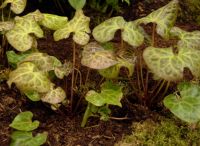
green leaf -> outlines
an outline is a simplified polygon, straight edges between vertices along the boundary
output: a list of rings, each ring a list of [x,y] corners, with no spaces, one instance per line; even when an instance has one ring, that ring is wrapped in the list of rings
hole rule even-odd
[[[35,64],[39,69],[40,70],[46,72],[53,70],[57,67],[61,67],[62,65],[62,64],[56,57],[52,56],[49,55],[45,53],[35,52],[36,53],[32,53],[29,55],[19,63],[26,62],[31,62]]]
[[[1,9],[7,6],[7,4],[11,3],[9,4],[11,4],[11,9],[15,14],[19,14],[23,12],[26,6],[27,0],[5,0],[0,7],[0,9]]]
[[[33,137],[31,132],[18,131],[14,131],[11,136],[12,140],[10,146],[40,146],[42,145],[46,142],[47,138],[47,134],[48,136],[47,132],[40,133],[38,134],[34,137]]]
[[[30,62],[25,62],[21,64],[19,64],[19,66],[14,71],[10,72],[9,76],[9,80],[7,82],[10,88],[12,83],[15,83],[18,88],[23,92],[24,91],[36,91],[40,93],[45,93],[49,91],[51,85],[51,81],[48,79],[47,74],[39,70],[36,66],[36,65]]]
[[[92,90],[91,90],[87,93],[85,99],[86,97],[86,100],[96,106],[102,106],[106,104],[116,105],[121,107],[122,106],[120,102],[120,99],[121,101],[123,95],[122,91],[122,87],[116,84],[116,85],[111,82],[106,82],[102,85],[101,92],[102,93],[98,93]]]
[[[25,51],[30,49],[35,45],[36,41],[36,38],[32,35],[33,33],[36,37],[41,38],[43,37],[43,32],[39,25],[37,23],[34,18],[28,18],[30,17],[24,18],[20,17],[16,17],[15,19],[16,23],[13,29],[9,30],[6,34],[7,39],[8,41],[16,50],[21,51]]]
[[[195,123],[199,121],[200,119],[200,89],[199,85],[197,85],[190,83],[183,83],[185,82],[178,84],[178,91],[180,92],[180,96],[176,94],[171,94],[164,98],[164,105],[175,115],[182,120],[187,122],[190,123]]]
[[[117,58],[118,62],[117,64],[108,68],[99,70],[98,71],[100,74],[101,75],[106,78],[111,78],[109,79],[117,78],[119,76],[120,70],[123,67],[127,68],[129,72],[128,73],[129,78],[131,75],[132,77],[132,75],[134,71],[134,66],[135,64],[124,58]]]
[[[32,122],[32,120],[33,114],[29,111],[25,111],[27,112],[22,112],[17,115],[9,126],[15,129],[22,131],[31,131],[38,128],[39,124],[39,121],[36,121],[36,120]]]
[[[177,27],[174,27],[172,28],[170,33],[174,36],[178,37],[180,40],[178,42],[178,48],[182,48],[195,49],[199,49],[200,51],[200,31],[196,31],[198,30],[192,32],[188,32],[181,29]]]
[[[107,50],[106,50],[101,46],[95,42],[92,42],[88,44],[84,47],[82,54],[82,58],[81,61],[82,65],[84,65],[90,68],[97,69],[104,69],[114,65],[117,64],[117,61],[114,55],[113,51]]]
[[[63,79],[65,77],[63,76],[68,76],[69,74],[72,70],[72,63],[70,62],[66,62],[61,66],[55,67],[54,71],[56,76],[60,79]]]
[[[143,53],[143,57],[147,65],[154,74],[158,77],[164,79],[168,81],[175,81],[180,80],[184,77],[183,76],[184,67],[188,67],[191,71],[192,73],[195,77],[199,77],[200,73],[200,69],[199,68],[200,64],[200,60],[199,55],[200,57],[200,51],[198,50],[189,49],[185,48],[181,48],[178,53],[179,54],[174,54],[171,47],[169,48],[159,48],[149,47],[145,49]]]
[[[163,7],[159,8],[158,10],[154,11],[147,16],[138,20],[136,20],[136,22],[141,23],[147,24],[148,23],[156,23],[157,25],[156,29],[158,34],[162,36],[163,38],[168,39],[169,37],[170,29],[173,27],[176,20],[178,9],[178,0],[172,0],[171,2]]]
[[[30,100],[35,101],[39,101],[41,98],[41,96],[38,92],[34,91],[25,91],[24,93]]]
[[[16,68],[18,63],[20,62],[30,54],[32,52],[26,52],[18,54],[17,54],[13,51],[7,51],[6,53],[8,61],[8,62],[12,67]]]
[[[15,25],[13,21],[7,21],[3,22],[0,22],[0,31],[6,31],[11,30],[14,26]]]
[[[98,113],[99,113],[101,117],[100,116],[100,120],[107,121],[109,120],[109,116],[111,113],[111,111],[107,105],[104,106],[99,108]]]
[[[44,19],[42,19],[39,23],[47,28],[52,30],[56,30],[61,28],[68,22],[68,18],[66,17],[56,15],[52,14],[42,14],[44,15]]]
[[[37,22],[39,22],[43,20],[44,18],[44,14],[42,14],[38,9],[34,11],[29,13],[28,14],[23,16],[24,19],[33,19]]]
[[[122,16],[116,16],[118,17],[114,17],[107,20],[100,24],[94,28],[92,33],[94,38],[99,42],[104,43],[109,41],[113,39],[116,31],[120,29],[123,29],[126,22],[125,21]]]
[[[69,37],[70,33],[74,33],[73,35],[73,39],[76,43],[81,45],[85,45],[89,42],[90,36],[87,34],[90,33],[89,22],[90,22],[90,18],[84,15],[82,10],[77,10],[79,11],[76,11],[75,15],[72,20],[69,21],[66,25],[59,29],[54,32],[54,40],[57,41],[62,40],[60,39],[65,39]]]
[[[127,6],[130,6],[130,0],[122,0],[120,1],[125,2],[129,5]]]
[[[127,22],[124,26],[122,33],[122,39],[132,46],[135,47],[137,47],[141,45],[144,41],[144,36],[141,29],[143,28],[139,26],[136,23],[132,22]]]
[[[72,7],[76,10],[79,10],[83,8],[86,2],[86,0],[68,0],[68,1]]]
[[[58,87],[54,89],[53,85],[51,89],[46,95],[45,95],[40,99],[44,102],[46,102],[52,104],[57,104],[62,102],[66,98],[66,94],[64,90],[60,87]]]

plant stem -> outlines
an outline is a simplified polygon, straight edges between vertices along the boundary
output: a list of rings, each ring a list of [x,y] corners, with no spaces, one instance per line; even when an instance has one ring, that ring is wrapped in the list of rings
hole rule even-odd
[[[153,24],[152,37],[151,46],[155,47],[155,32],[156,24],[154,22]]]
[[[169,88],[169,86],[171,82],[169,81],[168,81],[164,91],[162,95],[161,96],[161,100],[167,92]]]
[[[71,107],[71,112],[73,109],[73,102],[74,88],[74,74],[76,59],[76,45],[74,41],[73,44],[73,68],[72,73],[71,86],[71,95],[70,99]]]
[[[89,69],[88,67],[86,76],[85,81],[85,86],[87,82],[90,74],[90,67]]]
[[[81,127],[85,127],[86,124],[88,119],[91,115],[91,110],[92,104],[90,103],[88,103],[86,110],[84,114],[83,121],[82,119]]]
[[[144,79],[143,78],[143,74],[142,61],[142,57],[140,55],[140,61],[139,59],[140,65],[139,64],[140,68],[140,73],[141,79],[143,90],[145,90]]]

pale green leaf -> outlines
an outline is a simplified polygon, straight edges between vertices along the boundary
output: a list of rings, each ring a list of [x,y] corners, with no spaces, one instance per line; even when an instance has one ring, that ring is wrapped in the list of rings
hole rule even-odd
[[[56,30],[61,28],[65,25],[67,24],[68,20],[68,18],[63,16],[53,15],[55,14],[50,14],[46,13],[48,14],[42,14],[44,15],[44,19],[42,19],[39,23],[47,28],[52,30]]]
[[[200,31],[196,31],[198,30],[192,32],[188,32],[181,29],[177,27],[174,27],[172,28],[170,33],[174,36],[178,37],[180,40],[178,42],[178,48],[182,48],[195,49],[199,49],[200,51]]]
[[[14,131],[11,136],[12,140],[10,146],[40,146],[42,145],[46,142],[47,138],[47,134],[48,136],[47,132],[40,133],[38,134],[34,137],[33,137],[31,132],[18,131]]]
[[[200,89],[199,85],[197,85],[190,83],[180,83],[178,86],[178,91],[180,92],[180,96],[176,94],[171,94],[164,98],[164,105],[175,115],[182,120],[187,122],[190,123],[195,123],[199,121],[200,121]]]
[[[153,73],[158,77],[164,79],[168,81],[175,81],[183,79],[183,75],[184,67],[188,67],[191,71],[194,76],[199,77],[200,73],[199,64],[200,66],[200,60],[199,55],[200,57],[200,51],[191,49],[181,48],[178,53],[179,54],[174,54],[171,47],[169,48],[161,48],[147,47],[143,53],[143,57],[147,65],[152,72]]]
[[[135,24],[137,23],[131,22],[127,22],[124,27],[122,33],[122,39],[128,43],[129,44],[135,47],[137,47],[141,45],[144,41],[144,36],[141,30],[142,28],[139,26]]]
[[[0,22],[0,31],[6,31],[11,30],[14,26],[15,25],[13,21],[7,21],[3,22]]]
[[[39,22],[43,20],[44,18],[44,16],[38,9],[34,11],[29,13],[28,14],[23,16],[24,19],[34,19],[34,21]]]
[[[118,63],[115,65],[105,69],[98,70],[99,74],[106,78],[111,78],[109,79],[116,78],[119,76],[120,70],[123,66],[124,67],[128,69],[128,75],[129,77],[132,76],[132,75],[134,71],[134,66],[135,64],[124,58],[117,58]]]
[[[51,56],[45,53],[35,52],[36,53],[32,53],[29,55],[19,63],[26,62],[31,62],[35,64],[39,69],[40,70],[46,72],[53,70],[57,67],[62,67],[62,63],[56,58],[57,57]]]
[[[7,4],[11,3],[9,4],[11,4],[11,9],[15,14],[19,14],[23,12],[26,6],[27,0],[5,0],[0,7],[0,9],[1,9],[7,6]]]
[[[17,130],[24,131],[31,131],[37,128],[38,128],[39,124],[39,121],[36,121],[36,120],[32,122],[32,120],[33,114],[29,111],[25,111],[27,112],[22,112],[17,115],[9,126]]]
[[[68,0],[68,1],[72,7],[76,10],[79,10],[83,8],[86,2],[86,0]]]
[[[34,36],[30,34],[34,34],[36,37],[41,38],[43,37],[43,32],[39,25],[37,23],[34,19],[35,18],[28,18],[16,17],[16,23],[13,29],[8,31],[6,34],[7,39],[8,41],[16,50],[21,51],[25,51],[31,49],[32,45],[33,47],[35,42],[36,44],[36,40]]]
[[[19,66],[14,71],[10,72],[9,76],[9,80],[7,82],[10,87],[12,83],[16,83],[15,84],[22,92],[25,91],[36,91],[40,93],[45,93],[49,91],[51,85],[51,81],[48,79],[47,74],[39,70],[36,65],[30,62],[26,62],[19,64]]]
[[[39,101],[41,98],[41,96],[38,92],[34,91],[25,91],[24,93],[30,100],[35,101]]]
[[[72,63],[71,62],[67,62],[65,63],[61,66],[55,67],[54,71],[56,76],[60,79],[63,79],[65,77],[63,76],[68,76],[69,74],[72,70]]]
[[[92,33],[94,38],[99,42],[103,43],[109,41],[113,39],[115,34],[117,30],[119,30],[123,29],[126,22],[125,21],[122,16],[116,16],[118,17],[114,17],[107,20],[100,24],[94,28]]]
[[[117,64],[117,61],[115,57],[113,52],[109,50],[106,50],[100,45],[95,42],[92,42],[88,44],[84,47],[82,54],[82,58],[81,61],[82,65],[84,65],[90,68],[97,69],[104,69],[114,65]]]
[[[162,7],[155,11],[154,11],[147,16],[136,21],[139,23],[145,23],[143,24],[152,23],[156,23],[157,25],[156,29],[157,33],[163,37],[163,38],[168,39],[169,37],[170,29],[173,27],[176,20],[178,9],[178,0],[172,0],[170,3]]]
[[[122,106],[120,102],[120,99],[121,101],[123,95],[122,91],[122,87],[116,84],[114,84],[110,82],[105,82],[102,86],[101,91],[100,93],[94,92],[96,91],[91,90],[87,93],[85,99],[86,97],[86,100],[96,106],[102,106],[106,104],[121,106],[120,107]]]
[[[79,11],[76,11],[75,15],[72,20],[69,21],[66,25],[59,29],[54,32],[54,40],[56,41],[60,41],[58,40],[64,39],[69,37],[70,33],[74,33],[73,35],[73,39],[76,43],[81,45],[85,45],[89,42],[89,38],[90,38],[88,33],[90,33],[89,22],[90,22],[90,18],[84,15],[82,10],[77,10]]]
[[[40,99],[44,102],[46,102],[52,104],[56,104],[60,103],[65,100],[66,96],[66,94],[64,90],[60,87],[58,87],[54,89],[53,85],[51,89],[46,95],[45,95]]]

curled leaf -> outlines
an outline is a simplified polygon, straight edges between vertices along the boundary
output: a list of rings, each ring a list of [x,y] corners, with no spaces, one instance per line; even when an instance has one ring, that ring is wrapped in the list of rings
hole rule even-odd
[[[200,51],[200,31],[196,31],[198,30],[192,32],[188,32],[181,29],[177,27],[174,27],[172,28],[170,33],[174,36],[178,37],[180,40],[178,42],[178,48],[182,48],[195,49],[199,49]]]
[[[51,83],[52,82],[48,79],[47,74],[39,70],[36,65],[30,62],[23,62],[25,63],[21,63],[14,71],[10,72],[9,76],[9,80],[7,82],[10,87],[12,83],[15,83],[18,88],[23,92],[24,91],[36,91],[40,93],[45,93],[49,91]]]
[[[16,50],[21,51],[25,51],[30,49],[36,42],[36,40],[34,36],[30,34],[34,34],[37,37],[42,38],[43,36],[43,32],[39,25],[37,23],[33,18],[28,18],[16,17],[16,23],[13,29],[9,30],[6,34],[7,39],[8,41]]]
[[[54,34],[54,40],[56,41],[60,41],[58,40],[64,39],[69,37],[70,33],[74,33],[73,38],[74,41],[78,44],[82,45],[86,45],[88,42],[90,37],[89,37],[88,33],[90,33],[89,22],[90,22],[90,18],[84,15],[82,10],[77,10],[79,11],[76,11],[74,18],[71,20],[65,25],[61,28],[55,31]]]
[[[27,0],[5,0],[0,7],[0,9],[1,9],[7,6],[7,4],[11,3],[9,4],[11,4],[11,9],[15,14],[19,14],[23,12],[26,6]]]
[[[111,82],[106,82],[102,85],[101,92],[102,93],[98,93],[93,90],[91,90],[87,93],[85,99],[86,97],[86,100],[96,106],[102,106],[106,104],[121,106],[120,107],[122,106],[120,102],[120,99],[121,101],[123,95],[122,91],[122,87],[118,85],[116,85]]]
[[[183,83],[185,82],[178,84],[178,91],[180,92],[180,96],[176,94],[171,94],[164,98],[164,105],[175,115],[182,120],[187,122],[190,123],[198,123],[196,122],[200,121],[200,89],[199,85],[197,85],[190,83]]]
[[[66,17],[56,15],[50,14],[42,14],[44,15],[44,19],[43,19],[39,22],[41,26],[42,25],[48,28],[48,29],[55,30],[62,28],[68,21],[68,18]]]
[[[169,38],[170,29],[173,27],[176,20],[178,9],[178,0],[172,0],[171,2],[155,11],[154,11],[147,16],[136,21],[139,23],[145,23],[143,24],[152,23],[156,23],[157,25],[156,29],[158,34],[164,38],[167,39]]]
[[[106,50],[101,46],[95,42],[94,42],[87,44],[84,48],[82,53],[82,57],[81,61],[82,65],[84,65],[90,68],[97,69],[104,69],[114,65],[117,64],[117,61],[115,57],[113,52],[109,50]]]
[[[120,29],[123,29],[124,28],[125,20],[120,16],[116,16],[118,17],[114,17],[107,20],[100,24],[94,28],[92,33],[94,38],[99,42],[103,43],[109,41],[113,39],[116,31]],[[126,33],[125,31],[125,33],[124,36]]]
[[[30,111],[25,111],[27,112],[22,112],[16,116],[12,122],[9,126],[15,129],[22,131],[31,131],[37,128],[38,128],[39,124],[39,121],[33,121],[32,123],[32,119],[33,115]]]
[[[147,65],[154,74],[158,77],[164,79],[168,81],[175,81],[183,79],[183,75],[184,67],[188,67],[191,71],[194,76],[199,77],[200,73],[199,64],[200,66],[200,60],[198,56],[200,55],[200,51],[198,50],[190,50],[186,48],[181,48],[178,53],[179,54],[174,54],[171,47],[169,48],[161,48],[147,47],[143,53],[143,57]]]

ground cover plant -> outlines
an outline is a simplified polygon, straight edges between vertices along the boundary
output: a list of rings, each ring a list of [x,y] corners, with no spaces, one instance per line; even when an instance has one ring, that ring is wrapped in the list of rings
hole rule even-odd
[[[86,16],[83,9],[87,2],[84,0],[69,0],[69,4],[75,9],[74,16],[70,19],[65,16],[61,16],[47,13],[43,13],[39,10],[18,16],[12,17],[9,13],[8,18],[2,14],[3,19],[0,23],[0,29],[2,37],[1,53],[5,55],[10,68],[5,69],[0,75],[0,82],[6,82],[10,89],[17,89],[22,97],[26,97],[37,104],[42,100],[43,106],[47,106],[49,110],[54,110],[62,113],[62,109],[68,109],[68,112],[76,114],[80,111],[82,114],[82,122],[79,123],[81,127],[85,127],[90,119],[99,119],[103,121],[108,121],[113,119],[122,120],[129,120],[128,116],[120,117],[112,117],[113,109],[118,108],[123,109],[123,101],[130,103],[131,100],[142,106],[151,110],[159,106],[165,107],[170,110],[173,114],[190,125],[191,128],[195,128],[200,120],[199,112],[200,106],[200,88],[199,84],[200,68],[200,31],[196,30],[192,31],[187,31],[175,25],[178,13],[180,10],[178,0],[173,0],[164,6],[143,17],[134,20],[128,21],[121,16],[115,16],[107,19],[91,29],[90,26],[91,21],[90,17]],[[39,40],[45,38],[48,30],[55,42],[66,41],[72,44],[72,48],[67,48],[71,55],[70,57],[66,56],[63,60],[38,49]],[[14,1],[4,0],[0,7],[2,9],[8,6],[10,2],[10,13],[20,14],[24,11],[27,1],[25,0]],[[114,4],[111,2],[106,4],[113,4],[113,10],[117,7],[118,3]],[[166,44],[161,45],[157,43],[157,39]],[[65,86],[59,85],[59,81],[64,82]],[[115,42],[115,37],[119,38],[117,44]],[[31,133],[27,133],[31,139],[33,138]],[[17,141],[11,134],[11,138],[17,143]],[[39,145],[43,144],[45,140],[40,143],[35,145]],[[125,1],[128,5],[130,1]]]

